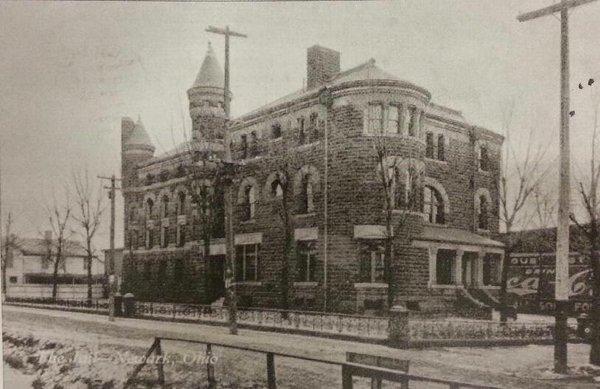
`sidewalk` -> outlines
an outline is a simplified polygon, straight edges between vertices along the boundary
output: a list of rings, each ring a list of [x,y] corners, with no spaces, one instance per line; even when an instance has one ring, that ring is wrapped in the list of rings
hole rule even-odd
[[[552,346],[542,346],[478,348],[445,348],[421,350],[399,350],[384,346],[323,338],[239,329],[239,336],[230,335],[226,327],[197,324],[164,322],[136,319],[116,318],[114,322],[109,322],[106,316],[102,315],[10,306],[3,306],[4,328],[21,332],[29,332],[67,342],[74,341],[101,344],[127,345],[147,350],[155,336],[175,337],[249,347],[301,356],[343,362],[347,351],[366,353],[410,360],[410,373],[445,379],[515,388],[533,388],[564,387],[565,382],[541,380],[539,373],[542,369],[552,365]],[[289,359],[280,363],[292,367],[300,374],[318,374],[322,377],[339,376],[339,368]],[[576,364],[586,360],[589,347],[585,345],[569,345],[569,363]],[[263,357],[257,358],[256,354],[238,353],[234,355],[244,364],[255,363],[260,374],[264,374]],[[203,347],[198,345],[169,344],[165,347],[201,351]],[[224,357],[233,357],[232,353],[223,352]],[[577,387],[592,387],[585,385]]]

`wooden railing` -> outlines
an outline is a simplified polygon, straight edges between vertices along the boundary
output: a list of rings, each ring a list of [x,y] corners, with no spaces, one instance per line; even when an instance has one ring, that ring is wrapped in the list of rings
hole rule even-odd
[[[206,361],[207,383],[209,388],[215,388],[217,384],[212,357],[213,353],[213,347],[221,347],[262,354],[266,356],[267,389],[277,389],[277,382],[275,364],[275,357],[291,358],[306,361],[341,366],[342,389],[353,389],[353,377],[364,377],[369,378],[374,382],[381,382],[386,381],[404,384],[408,389],[410,382],[431,383],[445,385],[452,389],[466,388],[485,389],[498,389],[496,387],[435,378],[411,374],[407,372],[383,367],[373,366],[350,362],[343,362],[279,352],[254,347],[240,346],[216,342],[211,342],[180,338],[164,337],[156,337],[140,363],[129,376],[123,388],[133,387],[136,382],[137,376],[147,362],[152,353],[156,354],[157,382],[161,388],[167,388],[166,383],[161,342],[166,341],[180,342],[205,345],[206,349]]]

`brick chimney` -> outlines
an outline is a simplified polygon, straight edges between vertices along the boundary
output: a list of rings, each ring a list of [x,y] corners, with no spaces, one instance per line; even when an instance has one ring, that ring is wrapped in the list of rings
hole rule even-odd
[[[307,88],[309,89],[323,85],[331,79],[336,74],[340,72],[340,53],[334,50],[315,45],[307,49]]]

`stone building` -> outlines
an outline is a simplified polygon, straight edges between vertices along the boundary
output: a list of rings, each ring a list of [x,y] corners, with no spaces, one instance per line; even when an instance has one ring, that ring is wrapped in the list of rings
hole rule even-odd
[[[498,183],[503,138],[494,132],[468,123],[458,111],[433,103],[429,91],[381,70],[373,59],[342,72],[339,52],[315,45],[307,50],[307,87],[227,122],[224,109],[223,72],[210,46],[195,82],[188,92],[193,139],[158,157],[141,121],[122,119],[122,170],[125,201],[125,278],[123,288],[136,293],[141,299],[190,301],[209,304],[223,295],[225,260],[223,186],[215,172],[224,154],[225,130],[229,127],[233,160],[239,163],[233,182],[233,215],[235,255],[235,285],[241,306],[282,307],[358,312],[385,308],[389,279],[394,284],[393,301],[424,311],[448,310],[463,295],[474,301],[468,290],[492,292],[497,289],[503,245],[489,237],[498,232]],[[386,260],[383,247],[386,227],[382,177],[388,177],[393,193],[393,258]],[[384,144],[385,156],[379,160],[375,151]],[[293,243],[285,245],[290,233]]]

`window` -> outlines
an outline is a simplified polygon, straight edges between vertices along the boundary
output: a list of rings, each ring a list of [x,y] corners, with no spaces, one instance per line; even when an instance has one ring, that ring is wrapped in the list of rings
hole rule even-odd
[[[383,125],[383,104],[371,104],[368,106],[367,117],[367,134],[375,135],[382,133]]]
[[[297,123],[299,131],[299,142],[300,144],[304,144],[307,143],[305,129],[305,118],[303,117],[299,117],[301,118],[297,118]]]
[[[297,282],[314,282],[315,280],[316,259],[317,255],[316,246],[316,242],[312,241],[299,241],[297,245]]]
[[[272,125],[271,130],[272,138],[275,139],[280,138],[282,134],[281,129],[281,125],[278,123],[276,123]]]
[[[253,157],[257,155],[258,155],[259,151],[258,138],[256,131],[251,131],[250,136],[249,157]]]
[[[185,225],[181,224],[177,226],[177,246],[179,247],[183,247],[185,244]]]
[[[244,200],[242,205],[243,209],[243,220],[250,220],[254,218],[255,214],[255,210],[256,204],[255,206],[256,197],[255,190],[253,186],[247,186],[244,191]]]
[[[184,215],[185,213],[185,206],[186,196],[184,192],[179,192],[178,195],[178,203],[177,207],[178,215]]]
[[[481,195],[479,198],[479,202],[478,217],[478,228],[480,229],[487,230],[488,228],[488,211],[489,205],[487,199],[485,195]]]
[[[134,229],[130,229],[128,232],[128,236],[129,244],[128,246],[130,250],[137,248],[137,234],[135,230]]]
[[[168,216],[169,204],[169,200],[168,196],[164,195],[162,199],[162,212],[161,216],[164,218]]]
[[[310,118],[309,126],[310,126],[312,140],[317,140],[318,138],[318,114],[316,113],[311,113]]]
[[[417,136],[417,112],[416,107],[412,106],[408,108],[409,118],[409,136]]]
[[[251,244],[249,245],[240,245],[236,246],[235,271],[235,280],[239,282],[252,281],[258,281],[258,269],[260,244]]]
[[[385,130],[386,134],[397,134],[401,132],[400,124],[399,119],[399,106],[389,106],[387,110],[387,124]]]
[[[434,158],[434,140],[433,133],[427,131],[426,136],[426,157],[432,159]]]
[[[162,226],[161,229],[161,245],[163,248],[168,246],[169,242],[169,240],[168,227],[164,226]]]
[[[283,196],[283,189],[280,181],[277,177],[271,184],[271,196],[274,198],[282,198]]]
[[[17,283],[18,281],[18,277],[16,276],[10,276],[9,278],[9,282],[13,284]]]
[[[479,166],[480,170],[484,171],[488,171],[490,168],[488,149],[486,146],[482,145],[479,148]]]
[[[314,212],[314,201],[313,186],[311,182],[311,178],[310,174],[305,174],[302,181],[302,201],[301,206],[302,204],[301,211],[302,213],[306,214]]]
[[[441,194],[434,188],[429,186],[425,186],[423,193],[424,193],[424,212],[427,216],[430,223],[440,224],[444,224],[445,220],[445,213],[443,200]]]
[[[154,204],[153,200],[149,198],[146,202],[146,215],[148,218],[152,217]]]
[[[437,138],[437,159],[441,161],[445,161],[445,140],[444,135],[439,134]]]
[[[146,247],[147,249],[151,249],[152,248],[154,243],[153,240],[153,229],[151,228],[147,228],[146,231]]]
[[[248,135],[244,134],[242,136],[241,134],[241,139],[242,155],[242,159],[243,159],[247,158],[248,154],[248,143],[247,136]]]
[[[361,271],[360,278],[362,282],[372,283],[385,282],[385,257],[384,248],[379,244],[368,244],[363,250],[363,254],[361,260]]]

